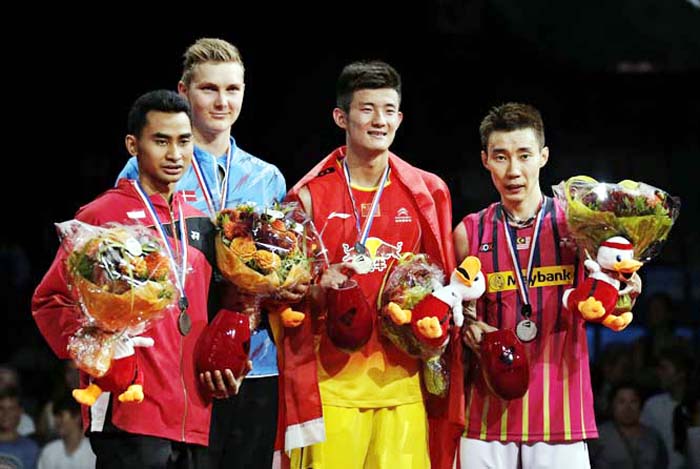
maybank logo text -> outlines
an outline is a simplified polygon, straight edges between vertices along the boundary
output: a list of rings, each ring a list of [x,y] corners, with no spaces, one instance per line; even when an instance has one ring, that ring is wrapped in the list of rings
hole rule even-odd
[[[529,281],[529,288],[535,288],[547,286],[566,285],[573,285],[573,279],[574,265],[563,265],[561,266],[550,266],[534,268]],[[516,279],[513,271],[502,271],[488,274],[487,278],[488,292],[491,293],[501,291],[515,290],[517,288]],[[526,272],[523,270],[521,275],[525,276]]]

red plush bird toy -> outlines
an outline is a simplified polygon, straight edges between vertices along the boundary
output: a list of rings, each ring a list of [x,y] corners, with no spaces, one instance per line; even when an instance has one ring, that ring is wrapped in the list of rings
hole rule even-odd
[[[614,236],[601,243],[597,253],[596,260],[587,259],[584,264],[589,273],[585,281],[576,288],[565,291],[563,297],[564,304],[569,311],[579,311],[586,321],[598,322],[615,331],[620,331],[629,325],[633,318],[632,311],[616,312],[616,305],[620,296],[635,293],[636,286],[632,276],[644,264],[633,258],[634,251],[632,243],[624,237]]]

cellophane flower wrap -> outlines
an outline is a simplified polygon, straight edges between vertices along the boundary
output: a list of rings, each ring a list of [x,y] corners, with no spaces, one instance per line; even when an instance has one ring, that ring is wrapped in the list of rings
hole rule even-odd
[[[599,182],[589,176],[575,176],[553,187],[554,193],[564,208],[568,227],[573,238],[580,248],[592,256],[604,240],[617,235],[627,238],[634,245],[634,258],[642,262],[647,262],[657,254],[665,241],[679,213],[680,200],[653,186],[640,182],[625,180],[615,183]]]
[[[179,296],[175,284],[174,270],[156,234],[145,226],[113,223],[98,227],[76,220],[56,224],[64,248],[68,254],[65,264],[67,282],[83,314],[84,325],[69,340],[69,353],[80,369],[96,377],[101,377],[108,371],[114,351],[115,340],[123,334],[138,335],[174,307]]]
[[[217,265],[223,276],[237,287],[241,293],[266,301],[282,301],[285,291],[293,291],[302,285],[309,285],[312,279],[327,265],[326,254],[321,240],[311,220],[295,201],[273,205],[267,208],[258,208],[250,204],[243,204],[218,212],[216,224],[218,232],[215,238]],[[252,326],[259,321],[254,319]],[[258,307],[255,314],[259,314]]]
[[[679,213],[680,200],[660,189],[645,183],[628,180],[612,183],[600,182],[588,176],[575,176],[552,187],[554,194],[563,206],[569,231],[576,244],[586,257],[594,257],[602,242],[614,236],[622,236],[632,243],[636,260],[646,263],[659,253]],[[634,298],[628,294],[618,296],[616,307],[618,313],[632,310]]]
[[[386,282],[381,298],[380,331],[386,337],[398,348],[408,355],[423,360],[423,379],[427,390],[432,394],[444,396],[449,386],[448,371],[442,357],[447,345],[436,347],[429,346],[417,339],[413,332],[410,324],[396,325],[386,310],[387,305],[391,302],[395,303],[403,309],[411,310],[423,299],[437,289],[443,286],[445,275],[441,268],[436,264],[425,254],[406,253],[395,265]]]

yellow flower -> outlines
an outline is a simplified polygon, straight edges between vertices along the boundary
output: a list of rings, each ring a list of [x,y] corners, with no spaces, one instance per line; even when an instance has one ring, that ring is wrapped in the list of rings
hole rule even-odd
[[[246,262],[252,259],[256,253],[257,250],[254,242],[251,237],[237,237],[232,239],[230,245],[229,249],[235,254],[240,257],[243,262]]]
[[[268,251],[261,250],[255,252],[254,257],[256,264],[264,271],[268,273],[276,270],[281,267],[281,261],[280,257],[276,254]]]

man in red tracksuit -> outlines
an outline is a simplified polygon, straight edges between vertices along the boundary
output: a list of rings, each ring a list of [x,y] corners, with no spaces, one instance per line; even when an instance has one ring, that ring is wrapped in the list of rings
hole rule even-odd
[[[96,455],[98,468],[164,467],[201,467],[209,434],[211,403],[200,391],[193,361],[195,344],[207,322],[207,298],[212,271],[212,225],[208,218],[186,203],[186,193],[174,193],[174,187],[190,163],[193,151],[190,109],[185,99],[170,91],[160,90],[145,94],[135,101],[129,114],[126,145],[130,154],[137,156],[140,171],[138,180],[120,180],[116,187],[107,191],[79,210],[75,218],[86,223],[99,226],[111,222],[159,227],[172,247],[172,256],[177,264],[186,259],[186,276],[178,280],[189,305],[184,313],[166,315],[142,335],[155,341],[151,348],[135,347],[144,381],[144,399],[141,403],[119,402],[116,393],[103,393],[90,408],[83,406],[84,425],[88,431],[92,448]],[[42,334],[58,357],[67,360],[67,341],[80,326],[81,313],[66,284],[65,261],[67,253],[60,249],[54,262],[36,290],[32,302],[33,316]],[[81,378],[83,386],[88,381],[84,372]]]

